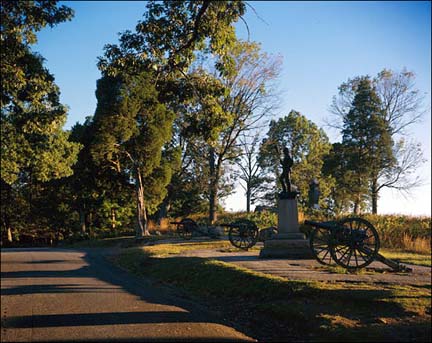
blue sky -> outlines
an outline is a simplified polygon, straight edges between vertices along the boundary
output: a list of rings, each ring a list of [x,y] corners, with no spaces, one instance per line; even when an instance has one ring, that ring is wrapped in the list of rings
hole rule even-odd
[[[349,78],[360,75],[375,75],[384,68],[400,70],[404,67],[416,73],[416,86],[423,93],[427,93],[425,105],[429,108],[421,123],[412,127],[411,135],[422,144],[425,157],[429,160],[417,171],[426,182],[423,186],[413,190],[411,196],[406,198],[389,191],[383,191],[378,210],[382,213],[431,214],[431,114],[430,110],[431,74],[431,2],[392,2],[316,2],[250,1],[250,5],[255,9],[257,15],[249,8],[245,18],[249,27],[250,39],[261,43],[265,52],[283,55],[284,65],[280,81],[283,103],[277,116],[284,116],[292,109],[298,110],[320,126],[324,126],[324,120],[329,117],[328,107],[340,84]],[[55,76],[62,93],[61,100],[70,107],[66,128],[94,113],[96,102],[94,93],[97,80],[100,74],[96,67],[97,57],[103,54],[103,45],[117,42],[117,33],[129,29],[133,30],[145,10],[145,3],[136,1],[69,1],[63,3],[75,9],[75,17],[71,22],[63,23],[52,29],[48,28],[40,32],[38,45],[33,48],[46,58],[46,66]],[[226,208],[236,210],[245,209],[245,199],[239,188],[237,193],[226,200]],[[238,35],[242,38],[248,38],[244,23],[237,24]],[[337,141],[337,133],[325,128],[331,140]]]

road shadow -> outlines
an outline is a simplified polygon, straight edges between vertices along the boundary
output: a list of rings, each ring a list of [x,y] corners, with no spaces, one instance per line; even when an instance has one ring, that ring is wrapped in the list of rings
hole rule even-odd
[[[119,292],[120,288],[118,287],[97,287],[94,285],[87,285],[87,286],[80,284],[45,284],[41,285],[26,285],[9,288],[2,289],[1,296],[12,295],[44,294],[61,293],[99,293],[97,294],[106,293],[111,293],[113,294]]]
[[[1,271],[2,287],[2,296],[8,296],[79,293],[95,294],[106,293],[113,294],[124,291],[137,297],[137,301],[159,305],[164,305],[178,307],[172,311],[107,312],[71,314],[56,314],[25,316],[14,316],[2,318],[2,327],[6,329],[16,329],[62,327],[76,327],[92,325],[121,325],[179,323],[210,323],[239,328],[211,312],[207,307],[177,295],[169,288],[165,289],[148,280],[136,278],[123,270],[109,263],[101,252],[94,249],[75,249],[72,251],[82,253],[81,267],[67,270],[56,270],[61,268],[55,264],[65,264],[66,269],[74,266],[79,260],[50,259],[30,262],[9,260],[5,264],[27,265],[31,264],[35,266],[35,270]],[[50,279],[50,283],[42,285],[29,284],[10,287],[12,279],[42,279]],[[162,339],[155,339],[150,341],[231,341],[223,337],[202,337],[185,340],[167,337]],[[86,278],[96,279],[104,282],[75,283],[75,281],[64,283],[65,279],[79,279]],[[143,340],[131,338],[126,340],[109,339],[109,341],[126,341],[131,342]],[[39,266],[43,268],[45,264],[54,267],[49,270],[38,270]],[[57,278],[63,282],[55,283]],[[57,249],[62,252],[69,250]]]
[[[183,322],[191,322],[191,316],[189,312],[165,311],[154,311],[150,312],[117,312],[66,314],[46,315],[38,315],[18,317],[11,317],[8,321],[9,327],[21,328],[54,327],[69,327],[109,325],[136,324],[176,323]]]

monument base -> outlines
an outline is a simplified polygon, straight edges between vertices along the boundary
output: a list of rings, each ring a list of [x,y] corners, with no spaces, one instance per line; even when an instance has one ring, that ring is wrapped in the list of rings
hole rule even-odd
[[[259,257],[262,258],[287,258],[306,259],[313,258],[309,245],[309,241],[305,239],[303,234],[299,233],[302,237],[281,239],[282,237],[276,239],[266,240],[264,243],[264,248],[261,249]],[[286,235],[296,235],[294,234],[283,234]]]
[[[276,235],[275,235],[273,239],[276,240],[305,240],[305,236],[303,233],[299,232],[290,232],[286,233],[279,233]]]

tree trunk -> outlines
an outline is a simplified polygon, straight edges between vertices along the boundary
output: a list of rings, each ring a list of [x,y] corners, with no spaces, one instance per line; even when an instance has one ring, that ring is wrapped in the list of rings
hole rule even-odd
[[[217,219],[217,213],[216,211],[217,205],[218,179],[218,173],[215,161],[216,156],[214,148],[210,147],[209,152],[210,181],[209,184],[209,224],[212,226]]]
[[[251,197],[251,192],[250,187],[251,186],[247,185],[246,197],[247,203],[246,209],[247,213],[250,213],[250,209]]]
[[[217,218],[217,210],[216,212],[217,204],[217,186],[213,181],[210,185],[210,189],[209,214],[209,224],[212,225],[216,222]]]
[[[358,190],[355,195],[354,210],[354,214],[356,215],[360,215],[361,205],[361,199],[362,195],[361,195]],[[358,176],[357,183],[360,190],[361,188],[362,182],[361,175],[356,175]]]
[[[353,210],[353,214],[359,215],[358,214],[360,213],[359,208],[360,207],[358,202],[356,201],[355,201]]]
[[[79,210],[80,225],[81,229],[81,233],[85,233],[86,231],[86,216],[84,211],[81,207]]]
[[[144,192],[141,175],[139,167],[136,172],[136,183],[135,181],[136,186],[137,208],[137,215],[136,220],[137,218],[136,229],[136,239],[141,239],[145,236],[150,236],[147,226],[147,215],[145,205],[144,196]]]
[[[29,184],[28,182],[29,189],[29,193],[28,197],[29,203],[29,218],[28,218],[30,222],[33,222],[33,174],[31,169],[30,168],[29,177]]]
[[[361,201],[361,195],[357,195],[357,199],[355,200],[354,205],[353,213],[356,215],[360,215],[361,209],[361,205],[360,207]]]
[[[8,225],[7,230],[7,239],[9,243],[12,243],[13,241],[12,231],[10,227]]]
[[[378,193],[378,184],[376,179],[374,179],[373,181],[372,179],[371,191],[372,209],[372,214],[377,214]]]
[[[116,226],[116,209],[113,207],[111,207],[111,222],[112,230],[115,230]]]
[[[91,210],[87,213],[86,218],[86,222],[87,228],[91,231],[93,226],[95,226],[94,220],[97,219],[97,215],[94,215],[94,211],[92,210]]]

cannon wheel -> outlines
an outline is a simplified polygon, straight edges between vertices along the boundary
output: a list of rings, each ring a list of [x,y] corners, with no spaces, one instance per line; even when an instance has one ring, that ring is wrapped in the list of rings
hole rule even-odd
[[[362,268],[370,264],[375,258],[378,253],[380,243],[378,233],[371,223],[361,218],[357,218],[347,218],[338,222],[338,227],[332,234],[332,240],[331,253],[332,257],[337,264],[348,269],[355,269]]]
[[[316,228],[311,232],[310,239],[310,247],[312,254],[318,262],[324,265],[329,265],[334,264],[332,258],[330,245],[331,243],[331,235],[330,230],[321,228]]]
[[[276,227],[272,226],[264,229],[260,230],[259,229],[258,240],[262,242],[271,239],[276,235],[278,234],[278,230]]]
[[[231,224],[234,226],[229,229],[229,239],[232,245],[243,250],[247,250],[252,247],[256,244],[258,238],[258,234],[259,230],[255,223],[249,220],[245,219],[241,219]]]
[[[193,220],[189,218],[185,218],[180,221],[180,223],[177,228],[177,232],[181,238],[186,239],[188,240],[192,238],[193,231],[194,231],[199,228],[198,227],[197,223]]]

